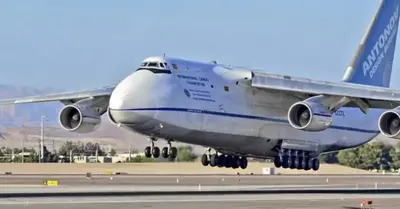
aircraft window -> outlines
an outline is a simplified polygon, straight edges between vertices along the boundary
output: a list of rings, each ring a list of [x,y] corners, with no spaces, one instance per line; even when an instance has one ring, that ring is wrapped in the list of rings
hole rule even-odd
[[[228,86],[224,86],[224,90],[228,92],[229,91],[229,87]]]
[[[171,72],[172,71],[163,69],[151,68],[141,68],[137,69],[137,71],[144,70],[150,71],[151,72],[155,74],[171,74]]]
[[[147,66],[148,67],[159,67],[158,63],[156,62],[149,62]]]
[[[140,65],[142,66],[146,66],[147,64],[147,62],[145,62]]]
[[[136,71],[145,70],[150,71],[156,74],[171,74],[171,71],[164,68],[167,67],[163,64],[165,63],[152,62],[148,62],[146,66],[143,66],[143,63],[142,66]],[[159,69],[162,68],[164,69]]]

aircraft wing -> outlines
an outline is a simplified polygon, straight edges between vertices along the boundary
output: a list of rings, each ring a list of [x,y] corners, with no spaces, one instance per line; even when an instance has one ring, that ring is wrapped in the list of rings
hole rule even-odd
[[[0,100],[0,105],[30,103],[44,102],[59,101],[65,104],[73,103],[82,99],[92,97],[102,98],[110,96],[115,86],[108,86],[106,87],[88,90],[79,91],[71,92],[67,92],[51,94],[44,95],[38,96],[26,97],[9,99],[5,100]]]
[[[304,78],[273,74],[261,72],[253,72],[254,75],[251,81],[251,86],[261,89],[277,91],[283,91],[305,99],[317,95],[323,95],[329,97],[343,98],[344,97],[348,98],[354,102],[344,106],[360,106],[355,104],[357,101],[365,103],[368,108],[376,108],[391,109],[400,105],[400,90],[395,90],[383,87],[370,86],[344,82],[333,82],[321,81]]]

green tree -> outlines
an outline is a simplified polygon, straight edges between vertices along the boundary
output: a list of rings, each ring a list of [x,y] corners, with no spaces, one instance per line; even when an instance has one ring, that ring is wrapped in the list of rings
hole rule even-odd
[[[359,149],[360,163],[359,168],[364,169],[373,169],[386,170],[390,169],[390,163],[391,161],[390,152],[393,148],[392,146],[388,145],[386,145],[382,142],[372,142],[374,143],[366,144]]]
[[[393,164],[392,155],[393,157],[393,147],[389,145],[385,145],[384,143],[380,142],[375,142],[366,144],[356,148],[345,150],[340,151],[338,155],[338,160],[341,165],[347,166],[355,168],[366,169],[373,169],[386,170],[390,169]]]
[[[111,149],[109,154],[111,155],[109,156],[116,156],[117,153],[115,149]]]
[[[398,142],[396,145],[396,146],[398,149],[397,151],[395,148],[391,149],[389,154],[391,158],[390,165],[391,168],[396,169],[394,170],[400,169],[400,152],[398,151],[400,147],[400,143]]]
[[[90,142],[86,143],[86,144],[79,141],[78,142],[66,141],[59,149],[58,154],[60,155],[69,156],[70,152],[71,149],[74,156],[75,155],[96,156],[96,150],[98,150],[98,156],[105,156],[106,154],[98,143],[94,143]]]
[[[188,162],[196,160],[197,156],[193,153],[193,147],[189,146],[181,146],[177,148],[178,152],[177,157],[177,161],[180,162]]]
[[[339,162],[337,158],[338,152],[331,152],[327,153],[321,154],[319,158],[321,162],[325,163],[334,164],[338,163]]]
[[[357,168],[358,165],[360,161],[358,157],[358,150],[356,149],[346,149],[348,150],[343,150],[339,151],[338,155],[337,156],[338,160],[341,165],[347,166],[355,168]]]

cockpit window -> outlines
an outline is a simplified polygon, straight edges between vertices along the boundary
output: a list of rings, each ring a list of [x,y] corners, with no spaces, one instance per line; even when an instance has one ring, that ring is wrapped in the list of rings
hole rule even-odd
[[[156,74],[164,73],[165,74],[171,74],[171,72],[172,71],[168,70],[166,63],[152,62],[144,62],[138,70],[137,68],[137,71],[142,70],[147,70],[152,72]]]
[[[147,66],[148,67],[157,67],[158,69],[159,66],[158,62],[149,62]]]

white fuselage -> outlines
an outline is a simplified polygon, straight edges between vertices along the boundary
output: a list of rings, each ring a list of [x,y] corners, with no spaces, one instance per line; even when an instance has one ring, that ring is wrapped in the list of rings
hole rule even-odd
[[[288,122],[287,115],[289,107],[300,99],[282,92],[270,92],[254,88],[241,81],[246,72],[209,63],[203,63],[159,57],[152,57],[144,61],[158,60],[168,64],[170,73],[155,73],[148,70],[138,70],[127,77],[117,86],[111,95],[108,114],[112,122],[120,126],[145,135],[210,147],[226,153],[236,153],[241,155],[268,158],[276,155],[274,148],[278,143],[288,148],[312,151],[319,153],[355,147],[363,144],[374,138],[379,132],[376,122],[383,110],[373,109],[367,114],[362,113],[358,108],[342,108],[334,114],[332,126],[324,131],[310,132],[295,129]],[[177,65],[179,69],[172,69],[171,64]]]

